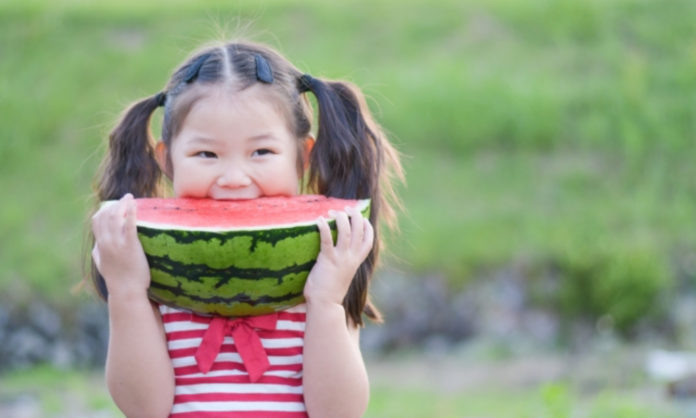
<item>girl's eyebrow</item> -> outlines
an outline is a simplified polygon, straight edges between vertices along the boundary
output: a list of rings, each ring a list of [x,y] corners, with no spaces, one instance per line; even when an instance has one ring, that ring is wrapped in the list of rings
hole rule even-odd
[[[199,136],[195,136],[191,138],[189,143],[195,145],[212,145],[219,144],[220,140],[211,137]],[[261,133],[263,134],[254,135],[246,139],[251,142],[272,141],[276,141],[280,139],[271,133]]]
[[[198,144],[214,144],[218,142],[216,139],[207,137],[200,136],[196,136],[191,139],[192,144],[193,143]]]
[[[249,138],[250,141],[275,140],[279,138],[271,133],[263,133],[261,134],[255,135]]]

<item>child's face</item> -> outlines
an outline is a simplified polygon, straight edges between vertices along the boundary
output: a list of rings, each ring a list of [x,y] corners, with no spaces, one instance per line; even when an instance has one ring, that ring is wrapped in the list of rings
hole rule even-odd
[[[208,94],[196,102],[185,119],[178,135],[172,138],[170,153],[173,187],[176,197],[224,199],[250,199],[267,196],[287,196],[297,194],[299,190],[298,155],[297,139],[293,136],[280,112],[274,108],[273,103],[264,99],[255,86],[235,94]],[[163,146],[158,146],[158,157],[161,162],[166,152]]]

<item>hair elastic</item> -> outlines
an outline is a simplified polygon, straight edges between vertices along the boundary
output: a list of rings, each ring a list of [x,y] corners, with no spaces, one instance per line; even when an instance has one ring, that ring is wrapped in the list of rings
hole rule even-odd
[[[256,73],[256,77],[258,81],[268,84],[273,83],[273,76],[271,68],[267,60],[263,56],[259,54],[255,54]]]
[[[192,62],[188,68],[186,73],[184,76],[183,81],[186,83],[190,83],[194,81],[198,76],[201,68],[205,62],[210,56],[210,52],[205,54],[201,55]]]
[[[166,93],[164,92],[160,92],[155,95],[155,99],[158,107],[161,107],[165,105],[166,99]]]
[[[312,91],[312,87],[315,80],[314,79],[311,75],[307,74],[304,74],[298,78],[298,88],[301,94],[302,93]]]

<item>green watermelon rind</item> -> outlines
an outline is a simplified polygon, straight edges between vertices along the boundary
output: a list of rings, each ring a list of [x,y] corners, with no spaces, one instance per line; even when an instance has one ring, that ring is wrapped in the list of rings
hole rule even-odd
[[[303,290],[306,280],[319,252],[321,238],[315,221],[311,225],[285,226],[280,228],[237,230],[222,232],[202,231],[166,230],[137,225],[138,235],[150,266],[151,284],[148,290],[149,297],[155,302],[204,315],[217,315],[229,317],[260,315],[286,309],[304,302]],[[335,220],[328,220],[335,241],[337,233]],[[369,202],[362,211],[364,217],[369,218],[370,208]]]

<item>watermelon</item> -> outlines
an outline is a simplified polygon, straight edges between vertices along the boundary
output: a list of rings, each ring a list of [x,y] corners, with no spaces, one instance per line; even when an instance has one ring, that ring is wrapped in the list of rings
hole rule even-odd
[[[369,216],[369,200],[347,200],[314,195],[290,196],[231,201],[202,199],[175,199],[137,198],[137,232],[150,266],[151,280],[148,296],[154,301],[200,314],[233,317],[265,314],[291,307],[304,301],[303,292],[305,282],[319,252],[320,242],[317,221],[321,215],[328,220],[335,236],[335,222],[329,214],[330,210],[342,211],[347,207],[355,207],[365,216]]]

